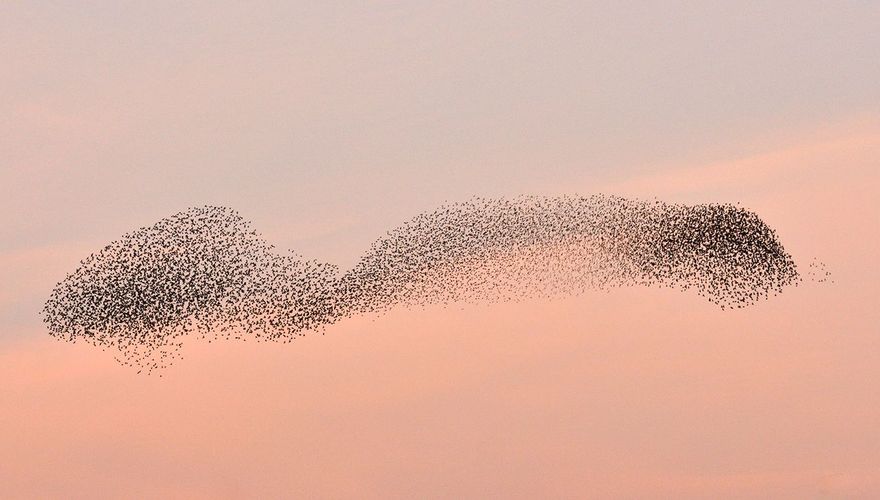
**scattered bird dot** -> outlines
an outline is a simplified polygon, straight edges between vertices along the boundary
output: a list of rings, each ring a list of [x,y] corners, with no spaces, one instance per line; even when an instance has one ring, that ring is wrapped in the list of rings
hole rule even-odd
[[[83,260],[78,268],[55,287],[42,312],[50,334],[65,341],[83,341],[119,352],[118,361],[149,372],[167,367],[179,356],[184,337],[287,342],[347,317],[386,311],[393,307],[437,304],[488,303],[580,294],[587,290],[637,285],[667,287],[693,291],[722,308],[743,307],[777,293],[800,280],[797,267],[769,227],[754,213],[730,204],[683,205],[596,195],[549,197],[526,196],[509,199],[474,198],[421,214],[378,238],[353,267],[343,273],[335,266],[275,250],[233,209],[211,206],[192,208],[130,233]],[[820,263],[812,262],[809,275],[828,281],[830,275]]]

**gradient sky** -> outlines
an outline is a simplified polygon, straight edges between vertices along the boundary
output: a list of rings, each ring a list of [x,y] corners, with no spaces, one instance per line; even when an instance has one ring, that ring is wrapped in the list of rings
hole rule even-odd
[[[0,497],[230,497],[308,495],[319,497],[605,497],[868,498],[880,496],[880,271],[875,257],[880,254],[880,6],[875,2],[382,2],[245,3],[214,2],[30,2],[0,3],[0,317]],[[447,200],[525,194],[590,194],[596,192],[683,202],[736,201],[762,215],[801,264],[818,257],[835,273],[834,285],[806,284],[745,311],[721,312],[689,294],[633,288],[554,302],[392,312],[384,317],[349,320],[294,345],[189,345],[184,358],[162,378],[136,376],[103,353],[50,340],[36,313],[53,286],[86,255],[124,233],[191,206],[209,204],[235,207],[272,242],[312,258],[348,265],[383,231]]]

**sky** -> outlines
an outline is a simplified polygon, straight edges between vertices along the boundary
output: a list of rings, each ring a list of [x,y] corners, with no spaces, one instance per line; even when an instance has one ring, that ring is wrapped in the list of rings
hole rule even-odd
[[[880,319],[876,310],[880,224],[875,202],[880,192],[880,6],[872,2],[258,2],[31,2],[0,4],[0,213],[0,451],[0,496],[18,498],[126,496],[165,498],[344,497],[867,498],[880,496]],[[235,343],[187,346],[184,358],[161,378],[139,376],[90,347],[51,340],[37,314],[52,288],[87,255],[126,232],[192,206],[211,204],[237,208],[269,241],[308,257],[349,266],[383,232],[444,202],[479,196],[554,195],[595,193],[688,203],[731,202],[758,212],[800,264],[818,258],[834,273],[835,284],[806,283],[741,312],[719,311],[693,294],[633,288],[554,301],[393,311],[383,316],[352,319],[289,345]]]

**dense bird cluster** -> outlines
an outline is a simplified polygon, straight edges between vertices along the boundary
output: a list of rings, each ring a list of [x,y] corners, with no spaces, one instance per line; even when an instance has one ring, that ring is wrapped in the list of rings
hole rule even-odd
[[[722,307],[741,307],[778,292],[799,280],[797,267],[769,227],[755,213],[730,205],[711,204],[690,206],[598,195],[589,197],[521,197],[513,199],[478,199],[447,205],[417,216],[378,239],[350,271],[342,272],[335,266],[280,253],[263,240],[238,213],[228,208],[208,206],[190,209],[128,234],[82,261],[80,267],[56,286],[42,311],[51,335],[70,341],[83,340],[97,346],[120,351],[119,361],[152,370],[167,366],[177,355],[184,336],[288,341],[352,315],[384,311],[399,305],[516,300],[538,296],[571,295],[591,289],[628,285],[663,286],[691,289]]]

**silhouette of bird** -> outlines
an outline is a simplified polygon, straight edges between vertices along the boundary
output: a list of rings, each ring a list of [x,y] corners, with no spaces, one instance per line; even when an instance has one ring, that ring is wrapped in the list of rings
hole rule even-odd
[[[525,196],[509,199],[474,198],[417,215],[374,241],[352,268],[342,273],[336,266],[276,251],[235,210],[208,205],[183,211],[127,234],[81,261],[81,265],[55,287],[41,312],[50,334],[65,341],[83,341],[120,352],[117,361],[149,373],[166,367],[178,358],[183,338],[191,335],[211,341],[223,339],[287,342],[350,316],[387,311],[394,307],[519,301],[532,297],[574,296],[587,290],[637,285],[690,289],[722,308],[743,307],[779,292],[800,280],[797,267],[771,228],[754,213],[730,204],[687,205],[597,195],[547,197]],[[809,271],[827,281],[831,274],[814,262]]]

